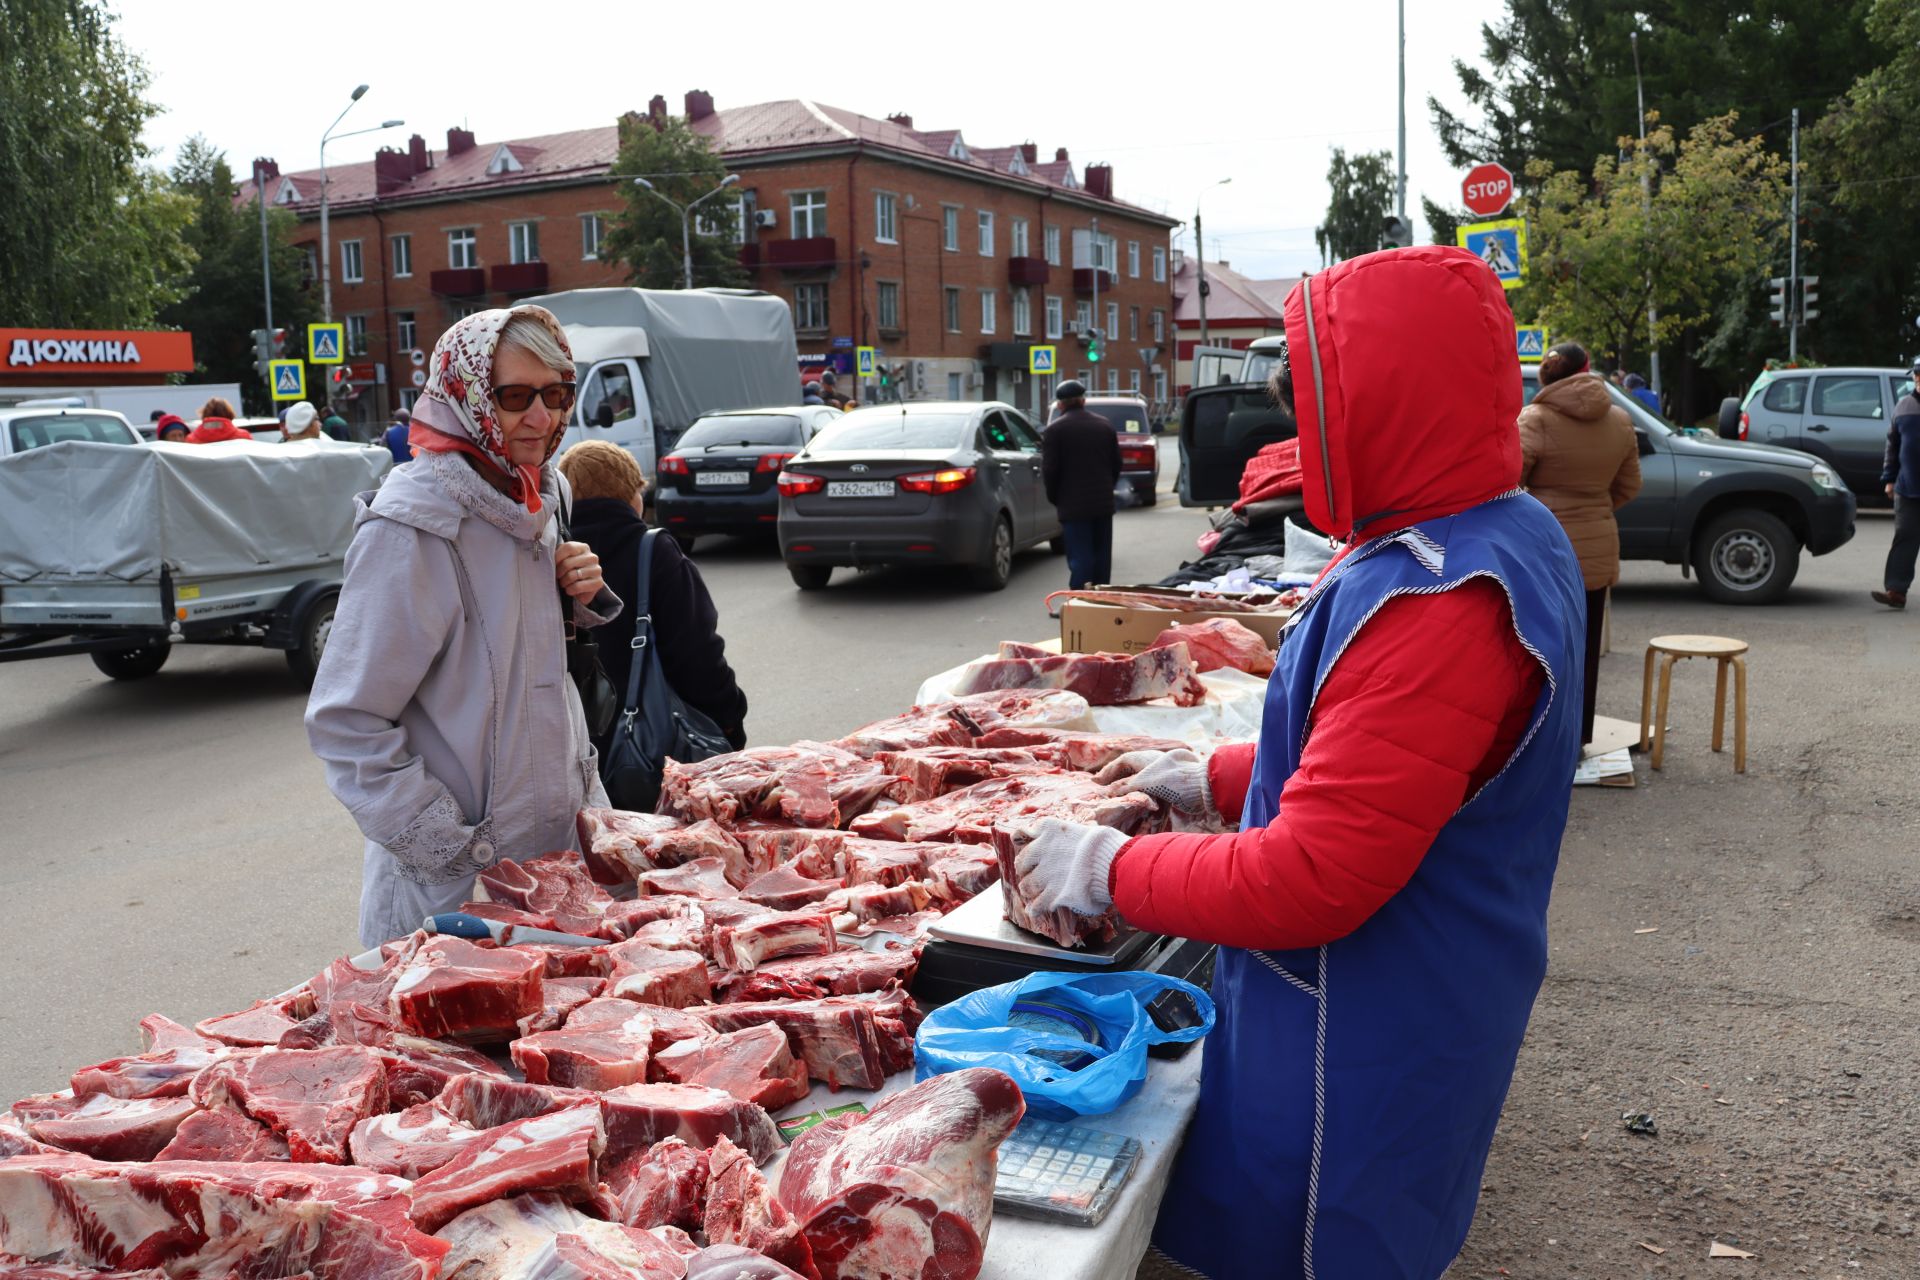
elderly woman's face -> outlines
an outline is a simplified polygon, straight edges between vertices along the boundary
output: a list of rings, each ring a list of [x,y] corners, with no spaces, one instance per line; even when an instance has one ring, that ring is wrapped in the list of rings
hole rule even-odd
[[[537,394],[523,411],[511,411],[495,401],[494,411],[501,428],[508,459],[516,465],[538,466],[547,458],[549,442],[555,433],[564,428],[564,412],[547,408]],[[496,352],[492,375],[493,387],[522,386],[537,390],[571,380],[568,376],[549,367],[520,347],[503,347]]]

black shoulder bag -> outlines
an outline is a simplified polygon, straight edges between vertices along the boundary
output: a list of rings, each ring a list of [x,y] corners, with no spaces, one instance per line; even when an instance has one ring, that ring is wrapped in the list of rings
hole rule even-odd
[[[702,712],[686,704],[669,685],[660,662],[650,608],[650,571],[654,542],[661,530],[651,528],[642,538],[639,554],[632,659],[625,704],[601,763],[603,782],[614,807],[630,811],[649,812],[656,805],[666,759],[690,763],[726,753],[733,749],[720,727]]]
[[[597,643],[573,622],[572,601],[556,580],[565,638],[567,670],[579,693],[587,729],[592,740],[603,740],[611,727],[619,707],[618,696],[599,661]],[[564,504],[558,514],[560,543],[571,541]]]

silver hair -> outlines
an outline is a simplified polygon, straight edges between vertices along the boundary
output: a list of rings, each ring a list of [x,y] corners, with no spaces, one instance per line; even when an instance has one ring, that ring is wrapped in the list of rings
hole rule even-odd
[[[512,316],[502,329],[495,349],[514,347],[526,352],[554,371],[572,378],[575,372],[575,366],[549,327],[539,316],[532,314],[520,314]]]

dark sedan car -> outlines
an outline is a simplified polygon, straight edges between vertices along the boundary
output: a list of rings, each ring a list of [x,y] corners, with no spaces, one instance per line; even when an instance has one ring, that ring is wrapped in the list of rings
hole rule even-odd
[[[783,465],[827,424],[841,418],[839,410],[821,406],[792,407],[703,414],[681,437],[672,451],[660,460],[654,498],[659,524],[688,550],[699,535],[709,533],[772,533],[778,513],[777,477]]]
[[[780,474],[778,531],[783,557],[796,584],[807,591],[825,588],[835,565],[864,566],[885,563],[956,564],[968,566],[975,585],[989,591],[1006,586],[1016,551],[1051,540],[1058,551],[1061,526],[1042,484],[1039,432],[1015,408],[998,402],[918,402],[858,409],[829,424]]]
[[[1136,505],[1151,506],[1156,503],[1159,468],[1158,442],[1152,431],[1147,403],[1139,396],[1089,395],[1085,408],[1108,420],[1117,433],[1122,459],[1122,484],[1130,488]]]

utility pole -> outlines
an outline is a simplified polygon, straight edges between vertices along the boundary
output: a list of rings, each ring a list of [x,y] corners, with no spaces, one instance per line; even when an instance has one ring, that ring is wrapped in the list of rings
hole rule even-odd
[[[1407,225],[1406,115],[1405,0],[1398,1],[1398,126],[1396,215],[1403,224]]]
[[[258,206],[262,248],[263,272],[263,290],[266,328],[270,331],[274,328],[271,294],[271,260],[263,172],[256,158],[254,169],[254,177]]]
[[[1091,326],[1094,332],[1098,333],[1101,325],[1099,294],[1101,269],[1100,264],[1101,260],[1098,217],[1093,217],[1090,221],[1090,259],[1093,269],[1092,275],[1093,283],[1091,321]],[[1090,392],[1097,393],[1097,388],[1089,388]],[[1097,381],[1098,370],[1093,371]]]
[[[1206,307],[1208,290],[1204,267],[1204,256],[1201,213],[1196,207],[1195,225],[1196,272],[1200,327],[1200,344],[1204,347],[1208,342],[1208,325]]]
[[[1641,182],[1643,193],[1643,213],[1650,224],[1650,176],[1645,148],[1646,132],[1646,115],[1636,30],[1630,34],[1636,78],[1636,96],[1639,119]],[[1650,266],[1648,270],[1649,290],[1648,321],[1649,327],[1649,369],[1651,386],[1656,398],[1661,397],[1662,387],[1657,336],[1657,304],[1652,296]]]
[[[740,179],[737,174],[728,174],[718,186],[687,204],[683,205],[660,192],[644,177],[633,178],[633,184],[650,192],[675,209],[681,216],[683,235],[683,268],[684,288],[690,290],[694,287],[690,243],[690,232],[692,212],[698,205],[738,183]]]
[[[1798,123],[1799,111],[1796,106],[1792,112],[1791,155],[1791,207],[1789,229],[1789,246],[1790,258],[1786,306],[1789,337],[1789,362],[1797,360],[1797,331],[1801,321],[1802,289],[1797,265],[1799,190],[1798,157]]]

